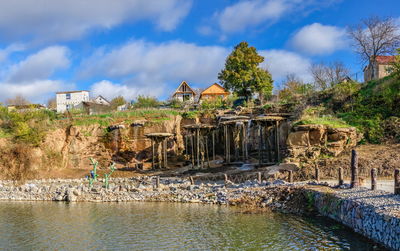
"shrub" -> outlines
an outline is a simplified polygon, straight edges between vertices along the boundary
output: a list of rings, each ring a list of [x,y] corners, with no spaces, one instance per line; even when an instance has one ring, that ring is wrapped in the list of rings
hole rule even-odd
[[[146,96],[139,95],[137,98],[136,102],[133,103],[132,107],[135,108],[152,108],[160,106],[161,103],[154,97]]]

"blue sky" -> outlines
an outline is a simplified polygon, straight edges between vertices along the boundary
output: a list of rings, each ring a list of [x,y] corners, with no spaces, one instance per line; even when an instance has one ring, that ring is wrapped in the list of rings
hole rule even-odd
[[[182,80],[187,80],[192,87],[203,88],[217,81],[217,74],[223,68],[226,57],[235,45],[242,41],[246,41],[257,49],[265,58],[264,66],[271,71],[277,89],[287,74],[295,74],[305,81],[311,81],[309,70],[312,63],[341,61],[361,79],[362,65],[352,50],[350,41],[346,36],[346,26],[356,24],[362,19],[373,15],[393,17],[400,21],[400,2],[395,0],[186,0],[20,0],[18,1],[0,1],[0,102],[19,94],[34,102],[45,103],[56,91],[89,89],[92,96],[100,94],[110,99],[120,94],[130,100],[139,95],[151,95],[166,100]]]

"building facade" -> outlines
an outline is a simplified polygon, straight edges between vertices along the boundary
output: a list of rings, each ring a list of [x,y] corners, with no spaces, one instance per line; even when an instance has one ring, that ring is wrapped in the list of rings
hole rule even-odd
[[[94,99],[93,98],[93,102],[97,103],[98,104],[107,105],[111,105],[111,104],[107,99],[100,95],[98,96]]]
[[[227,91],[220,85],[216,83],[214,83],[214,84],[205,89],[200,95],[200,100],[210,100],[218,98],[222,98],[223,99],[227,97],[230,93]]]
[[[69,91],[67,92],[57,92],[56,94],[57,112],[62,113],[69,110],[73,109],[82,104],[82,102],[86,102],[90,100],[89,95],[89,91]]]
[[[377,56],[375,60],[370,63],[369,65],[364,68],[364,81],[366,82],[375,79],[379,79],[387,76],[391,74],[392,70],[392,66],[391,66],[395,61],[395,56]]]
[[[192,89],[187,83],[186,81],[182,81],[181,83],[172,96],[173,98],[183,102],[187,101],[190,102],[194,102],[195,94],[195,93]]]

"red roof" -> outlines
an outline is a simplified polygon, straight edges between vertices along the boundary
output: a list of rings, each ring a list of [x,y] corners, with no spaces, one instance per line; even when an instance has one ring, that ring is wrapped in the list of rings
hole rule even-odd
[[[395,62],[395,56],[377,56],[376,59],[377,63],[382,64],[389,64]]]

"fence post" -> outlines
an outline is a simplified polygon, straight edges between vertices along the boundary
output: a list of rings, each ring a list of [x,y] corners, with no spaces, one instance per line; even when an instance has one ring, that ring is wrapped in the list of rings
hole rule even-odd
[[[160,178],[158,175],[156,178],[156,188],[159,188],[160,186]]]
[[[359,185],[358,167],[358,155],[356,150],[352,150],[351,161],[351,188],[358,188],[360,184]]]
[[[293,183],[293,171],[291,170],[289,170],[289,183]]]
[[[377,170],[376,168],[372,168],[371,171],[371,190],[376,190],[377,188]]]
[[[344,168],[340,167],[338,172],[339,176],[339,186],[342,186],[344,184],[344,180],[343,169]]]
[[[227,174],[224,174],[224,181],[226,185],[228,182],[228,178]]]
[[[315,178],[317,182],[320,182],[320,174],[319,169],[317,166],[315,169]]]
[[[261,172],[258,172],[257,179],[259,184],[263,183],[262,182],[262,176]]]
[[[194,180],[192,176],[189,177],[191,185],[194,185]]]
[[[400,195],[400,169],[395,169],[394,177],[395,181],[394,193]]]

